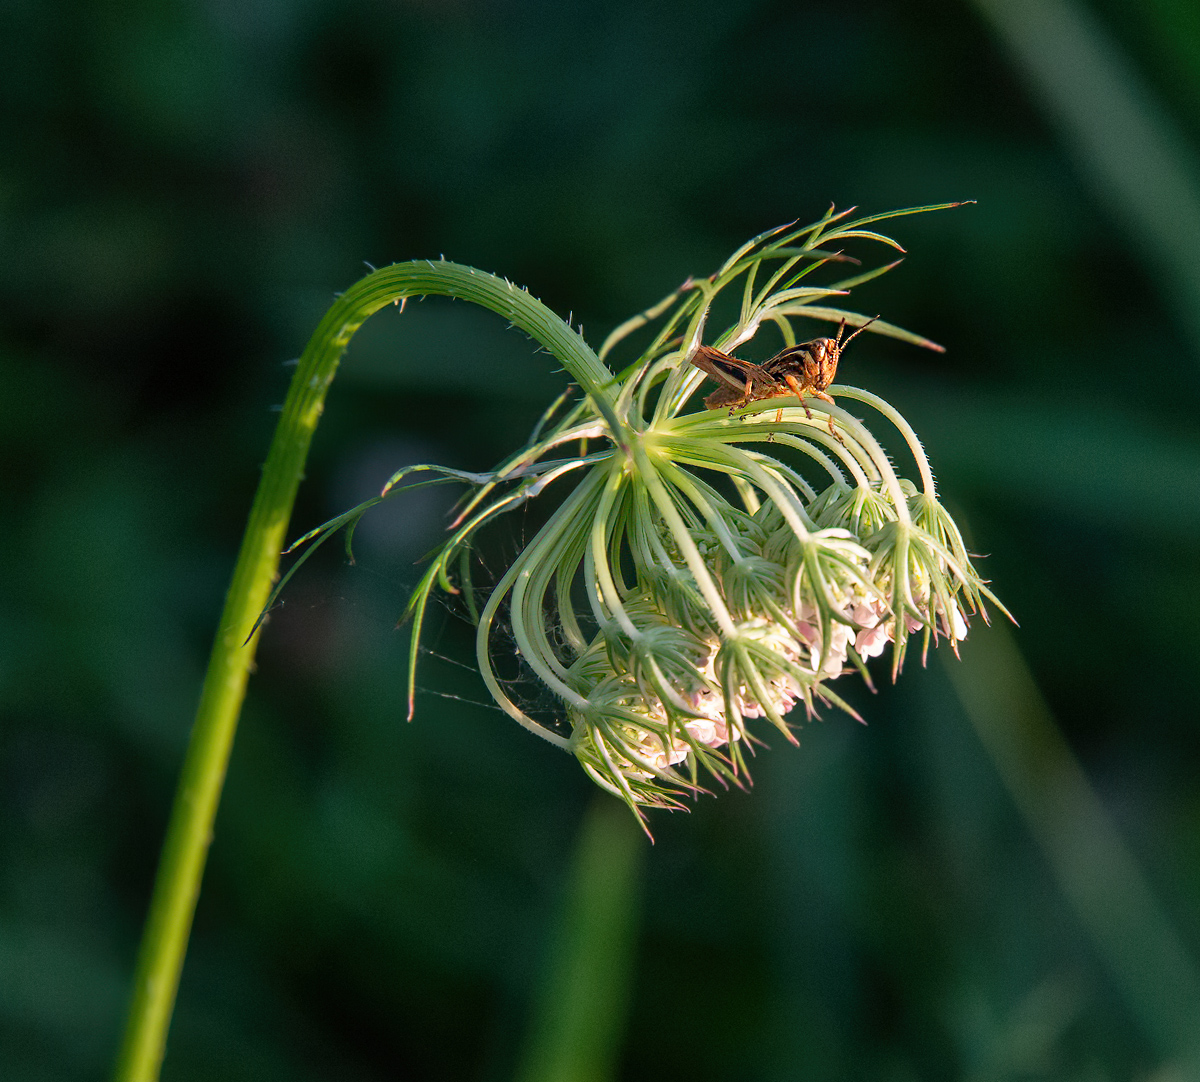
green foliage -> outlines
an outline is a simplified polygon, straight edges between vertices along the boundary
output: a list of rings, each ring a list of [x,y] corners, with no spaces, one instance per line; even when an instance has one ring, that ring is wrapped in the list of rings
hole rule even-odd
[[[955,518],[1022,625],[1017,640],[1040,690],[1184,945],[1195,955],[1200,874],[1194,685],[1200,520],[1196,355],[1161,256],[1043,109],[1041,94],[969,5],[430,6],[316,0],[313,4],[91,5],[13,0],[0,13],[5,145],[0,256],[0,566],[0,1057],[6,1082],[103,1078],[115,1046],[151,877],[212,631],[289,368],[336,290],[376,265],[431,255],[504,271],[601,342],[608,331],[767,224],[837,200],[895,207],[937,195],[979,200],[973,209],[906,220],[904,273],[855,286],[858,309],[928,333],[948,348],[944,356],[864,334],[840,374],[892,401],[924,439]],[[166,1079],[509,1079],[518,1061],[574,837],[593,787],[570,760],[481,705],[470,629],[432,607],[413,724],[407,725],[405,640],[388,632],[421,572],[412,563],[445,539],[436,486],[391,501],[361,523],[353,569],[321,550],[270,616],[233,761],[170,1045]],[[636,974],[619,1070],[622,1078],[1124,1078],[1148,1075],[1168,1057],[1140,1020],[967,720],[941,666],[908,666],[902,682],[851,698],[869,729],[837,716],[754,761],[755,794],[729,793],[662,820],[646,858]],[[565,380],[493,316],[432,299],[378,315],[356,338],[321,426],[297,507],[297,534],[377,492],[403,456],[479,473],[521,445]],[[1194,5],[1097,0],[1092,18],[1189,147],[1197,140]],[[496,567],[542,524],[529,507],[484,555]],[[969,640],[958,673],[977,676]]]

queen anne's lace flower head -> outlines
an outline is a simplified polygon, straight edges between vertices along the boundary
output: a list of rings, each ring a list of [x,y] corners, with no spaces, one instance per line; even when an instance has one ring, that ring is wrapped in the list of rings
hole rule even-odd
[[[461,593],[473,607],[470,550],[479,528],[568,473],[581,478],[473,613],[478,624],[477,653],[482,675],[497,703],[520,723],[574,754],[592,778],[639,813],[647,806],[676,807],[710,778],[739,786],[749,781],[744,753],[757,742],[749,723],[772,727],[792,741],[794,727],[826,703],[848,708],[834,689],[838,680],[891,649],[893,677],[899,673],[911,639],[920,638],[922,653],[943,637],[956,648],[986,598],[999,605],[972,565],[958,528],[939,500],[929,464],[913,430],[889,404],[862,389],[811,384],[823,397],[795,398],[796,383],[772,382],[767,367],[746,378],[745,404],[706,410],[688,409],[706,374],[688,361],[703,342],[729,355],[760,335],[793,347],[802,318],[844,324],[936,349],[927,339],[827,303],[890,266],[817,287],[805,281],[817,269],[841,263],[840,242],[863,237],[894,243],[862,227],[886,215],[849,222],[832,211],[812,226],[771,231],[742,247],[710,278],[691,282],[613,333],[600,351],[571,366],[587,395],[553,424],[549,412],[527,446],[489,475],[440,471],[476,487],[409,604],[415,619],[413,665],[426,601],[434,587]],[[492,670],[493,629],[504,605],[520,659],[562,704],[562,724],[557,728],[534,721],[510,695]],[[868,407],[910,451],[917,480],[900,476],[877,438],[847,407]],[[603,363],[637,331],[650,342],[616,377]],[[733,321],[715,334],[708,328],[734,295]],[[610,372],[604,378],[582,379],[580,372]]]

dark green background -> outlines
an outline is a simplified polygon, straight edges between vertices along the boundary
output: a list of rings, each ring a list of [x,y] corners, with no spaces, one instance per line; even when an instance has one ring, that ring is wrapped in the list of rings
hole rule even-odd
[[[978,205],[890,224],[911,255],[901,269],[862,289],[856,305],[945,343],[941,356],[879,338],[858,339],[841,374],[890,398],[913,422],[995,588],[1022,623],[1016,638],[1048,702],[1188,949],[1200,956],[1200,794],[1195,692],[1200,603],[1200,354],[1162,261],[974,6],[964,3],[557,3],[307,0],[5,0],[0,26],[0,1070],[5,1081],[101,1079],[115,1050],[140,925],[213,627],[289,369],[332,296],[374,264],[443,254],[520,282],[599,341],[610,328],[768,226],[856,203],[869,211],[960,198]],[[508,1079],[514,1071],[589,785],[575,764],[486,707],[423,694],[414,724],[403,722],[404,634],[391,628],[441,523],[441,497],[415,498],[364,523],[355,568],[331,555],[301,572],[266,630],[231,766],[164,1071],[165,1080]],[[1120,1079],[1143,1076],[1162,1061],[1066,900],[956,700],[939,658],[874,696],[855,692],[868,728],[835,714],[756,760],[756,786],[653,821],[658,843],[646,853],[636,973],[618,1076],[624,1079]],[[564,378],[489,314],[433,300],[377,315],[351,349],[315,443],[293,535],[367,496],[398,466],[418,459],[484,469],[520,442]],[[1114,47],[1116,78],[1142,80],[1189,168],[1200,131],[1200,21],[1188,0],[1112,0],[1086,8]],[[480,702],[486,694],[470,671],[428,658],[422,687]],[[434,650],[466,659],[470,629],[435,618]],[[530,526],[516,518],[495,559]]]

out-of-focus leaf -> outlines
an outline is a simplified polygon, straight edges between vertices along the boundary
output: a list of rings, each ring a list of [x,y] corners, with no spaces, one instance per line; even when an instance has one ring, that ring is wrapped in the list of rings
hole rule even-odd
[[[1116,44],[1085,6],[1072,0],[975,0],[1025,73],[1033,91],[1072,150],[1083,171],[1122,227],[1133,250],[1148,257],[1149,269],[1174,307],[1176,316],[1192,338],[1194,355],[1200,360],[1200,166],[1195,153]]]

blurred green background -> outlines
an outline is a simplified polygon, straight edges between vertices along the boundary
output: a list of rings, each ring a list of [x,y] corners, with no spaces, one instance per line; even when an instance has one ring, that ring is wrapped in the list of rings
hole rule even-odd
[[[865,336],[847,356],[841,376],[889,397],[913,422],[995,588],[1021,622],[1013,638],[973,631],[962,662],[911,664],[898,686],[853,695],[869,726],[833,714],[756,760],[756,786],[653,821],[657,842],[617,841],[625,863],[585,880],[622,885],[632,958],[613,939],[609,1050],[576,1077],[727,1079],[1184,1079],[1200,1033],[1200,798],[1195,659],[1200,646],[1200,170],[1200,16],[1191,0],[592,3],[384,0],[5,0],[0,16],[0,1071],[6,1082],[103,1079],[115,1050],[151,879],[215,621],[290,368],[332,296],[374,264],[441,255],[505,275],[583,325],[591,341],[768,226],[856,203],[868,211],[959,198],[978,205],[888,224],[912,255],[899,270],[861,289],[854,305],[944,342],[944,356]],[[494,1080],[537,1077],[534,1031],[558,993],[548,973],[591,788],[576,764],[489,709],[469,661],[470,629],[449,615],[436,623],[414,724],[403,722],[404,633],[392,629],[447,504],[438,490],[390,505],[362,524],[354,568],[332,551],[297,575],[265,632],[230,770],[164,1068],[165,1080]],[[352,346],[315,443],[292,535],[369,496],[398,465],[421,460],[485,469],[520,442],[565,378],[495,316],[432,300],[376,315]],[[1055,722],[1088,776],[1088,791],[1053,738]]]

